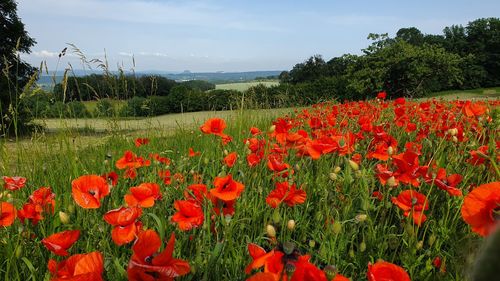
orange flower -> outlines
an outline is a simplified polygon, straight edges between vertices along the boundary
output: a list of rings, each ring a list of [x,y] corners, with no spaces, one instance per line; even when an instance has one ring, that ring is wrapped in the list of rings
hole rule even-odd
[[[43,211],[43,207],[37,204],[29,203],[23,204],[23,208],[18,211],[17,215],[20,221],[24,223],[26,219],[31,220],[31,221],[33,225],[37,225],[38,222],[44,218],[42,215]]]
[[[125,194],[125,200],[128,206],[139,206],[145,208],[153,207],[155,203],[155,200],[161,200],[162,196],[159,185],[155,183],[143,183],[136,187],[130,187],[130,194]]]
[[[372,265],[370,262],[368,265],[368,270],[367,275],[368,281],[411,281],[409,276],[407,272],[402,268],[394,264],[384,261],[380,261]]]
[[[4,226],[4,227],[12,225],[16,217],[16,208],[11,204],[7,202],[1,202],[0,207],[0,226]]]
[[[268,195],[266,199],[266,203],[273,208],[278,207],[284,201],[288,206],[292,207],[298,204],[304,203],[306,199],[306,191],[299,189],[297,189],[295,183],[290,187],[288,182],[279,183],[281,182],[276,182],[276,188]]]
[[[233,167],[236,161],[238,156],[236,152],[231,152],[233,153],[229,153],[225,158],[224,156],[224,162],[229,168]]]
[[[159,170],[158,173],[159,178],[162,179],[165,185],[170,185],[171,183],[171,174],[170,170]]]
[[[160,253],[156,252],[161,248],[161,241],[159,235],[153,230],[147,230],[140,233],[139,234],[138,238],[132,247],[133,253],[129,263],[127,271],[128,275],[128,280],[132,281],[155,280],[173,280],[173,278],[185,275],[190,272],[190,267],[187,261],[173,258],[173,254],[175,242],[175,236],[173,232],[164,250]]]
[[[196,152],[194,151],[192,147],[189,148],[188,156],[191,157],[192,157],[198,156],[202,153],[198,151]]]
[[[244,185],[243,184],[233,180],[232,176],[233,175],[229,174],[225,177],[215,177],[214,184],[215,188],[211,189],[210,192],[211,195],[223,201],[231,201],[236,199],[240,196],[244,189]]]
[[[140,147],[140,146],[148,144],[151,141],[147,138],[138,138],[136,139],[135,139],[134,143],[136,147]]]
[[[142,209],[136,207],[132,207],[126,208],[123,207],[106,212],[103,217],[105,221],[114,226],[112,233],[112,239],[115,244],[119,246],[131,242],[135,239],[138,232],[141,226],[141,222],[136,222],[137,218],[142,214]]]
[[[268,253],[261,247],[255,244],[251,243],[248,244],[248,249],[250,256],[251,256],[253,261],[245,268],[245,272],[246,274],[250,274],[253,269],[257,269],[265,265],[267,261],[270,257],[274,255],[274,250],[273,250]]]
[[[19,177],[17,176],[13,177],[3,176],[4,186],[4,188],[12,191],[20,189],[24,187],[27,179],[23,177]]]
[[[463,113],[468,117],[477,117],[482,115],[486,113],[487,109],[483,102],[476,102],[466,101],[464,106],[463,109]]]
[[[76,203],[83,208],[88,209],[95,209],[100,207],[100,200],[109,194],[110,191],[109,186],[106,181],[101,177],[97,175],[84,175],[72,181],[72,196]]]
[[[50,259],[48,263],[48,269],[52,276],[51,281],[73,280],[76,281],[103,281],[102,275],[104,270],[103,265],[103,255],[99,252],[92,252],[87,254],[77,254],[72,256],[67,259],[60,262]]]
[[[209,118],[200,128],[201,131],[206,134],[210,134],[219,135],[219,136],[223,135],[223,132],[226,127],[226,124],[224,120],[219,118]]]
[[[189,200],[193,200],[198,202],[201,203],[203,202],[204,198],[208,196],[207,187],[205,184],[193,184],[189,186],[188,186],[184,192],[184,197]]]
[[[118,169],[127,169],[125,168],[131,169],[138,168],[144,166],[149,166],[150,164],[150,160],[145,160],[141,157],[136,156],[133,152],[126,150],[123,157],[117,160],[116,164],[115,164]]]
[[[77,241],[80,235],[80,230],[67,230],[69,231],[64,231],[53,234],[45,238],[41,241],[44,246],[50,251],[59,256],[67,256],[68,254],[67,250]]]
[[[482,236],[486,236],[493,230],[495,225],[498,220],[500,201],[500,182],[493,182],[491,183],[483,184],[473,190],[466,196],[465,196],[461,211],[464,221],[471,226],[473,231]]]
[[[412,214],[414,224],[420,225],[425,222],[427,217],[423,212],[424,210],[428,210],[429,206],[427,198],[425,195],[413,190],[405,190],[400,193],[397,197],[392,197],[391,202],[396,205],[400,208],[400,209],[404,211],[404,216],[408,217],[411,211]]]
[[[113,172],[106,173],[100,176],[109,182],[112,186],[116,186],[118,182],[118,174],[116,172],[112,171]]]
[[[171,218],[172,222],[177,223],[180,230],[187,231],[193,229],[191,228],[196,228],[202,225],[204,220],[204,215],[202,207],[195,201],[191,200],[176,200],[174,203],[174,207],[177,211]]]

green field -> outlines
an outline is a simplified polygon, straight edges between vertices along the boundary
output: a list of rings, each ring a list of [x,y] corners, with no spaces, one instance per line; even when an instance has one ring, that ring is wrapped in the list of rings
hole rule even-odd
[[[432,93],[426,98],[441,98],[449,100],[458,99],[491,99],[500,98],[500,87],[496,87],[492,88],[483,88],[467,90],[452,90]]]
[[[217,84],[215,89],[230,90],[244,91],[251,87],[261,84],[267,87],[269,87],[279,85],[279,81],[275,80],[277,81],[259,81],[245,82],[237,83]]]

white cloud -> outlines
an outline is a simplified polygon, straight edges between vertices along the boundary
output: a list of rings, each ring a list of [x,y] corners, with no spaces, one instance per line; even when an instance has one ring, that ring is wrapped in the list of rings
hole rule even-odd
[[[170,57],[167,54],[159,52],[139,52],[138,54],[142,56],[146,56],[161,57]]]
[[[57,57],[59,54],[59,52],[53,52],[45,50],[40,50],[42,51],[34,51],[30,54],[33,56],[40,58],[50,58]]]
[[[124,52],[120,52],[118,53],[120,56],[131,57],[134,55],[132,53]]]

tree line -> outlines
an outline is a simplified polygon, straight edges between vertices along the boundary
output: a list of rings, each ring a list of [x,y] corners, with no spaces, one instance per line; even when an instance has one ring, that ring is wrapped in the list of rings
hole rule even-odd
[[[443,33],[438,35],[424,34],[418,29],[414,27],[399,29],[393,39],[386,34],[370,34],[367,38],[372,40],[371,45],[362,50],[362,55],[347,54],[325,61],[321,55],[315,55],[303,62],[297,64],[289,71],[282,72],[279,77],[282,83],[297,85],[308,83],[320,83],[336,89],[332,98],[343,99],[362,99],[372,96],[376,91],[386,90],[390,97],[420,97],[432,92],[454,89],[468,89],[484,87],[494,87],[500,85],[500,18],[481,18],[468,23],[465,27],[461,25],[454,25],[444,28]]]

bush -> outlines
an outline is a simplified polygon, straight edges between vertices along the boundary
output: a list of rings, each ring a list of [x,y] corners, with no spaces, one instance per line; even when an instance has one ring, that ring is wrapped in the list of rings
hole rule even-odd
[[[113,106],[113,105],[109,99],[100,99],[97,103],[96,107],[94,111],[94,116],[97,117],[110,117],[114,116],[116,112]]]
[[[150,104],[150,100],[142,97],[133,97],[127,101],[127,104],[121,109],[120,114],[122,116],[126,116],[139,117],[148,116],[149,114]]]
[[[71,118],[85,118],[90,116],[90,114],[83,103],[84,102],[78,101],[71,101],[65,105],[65,111],[64,117]]]

